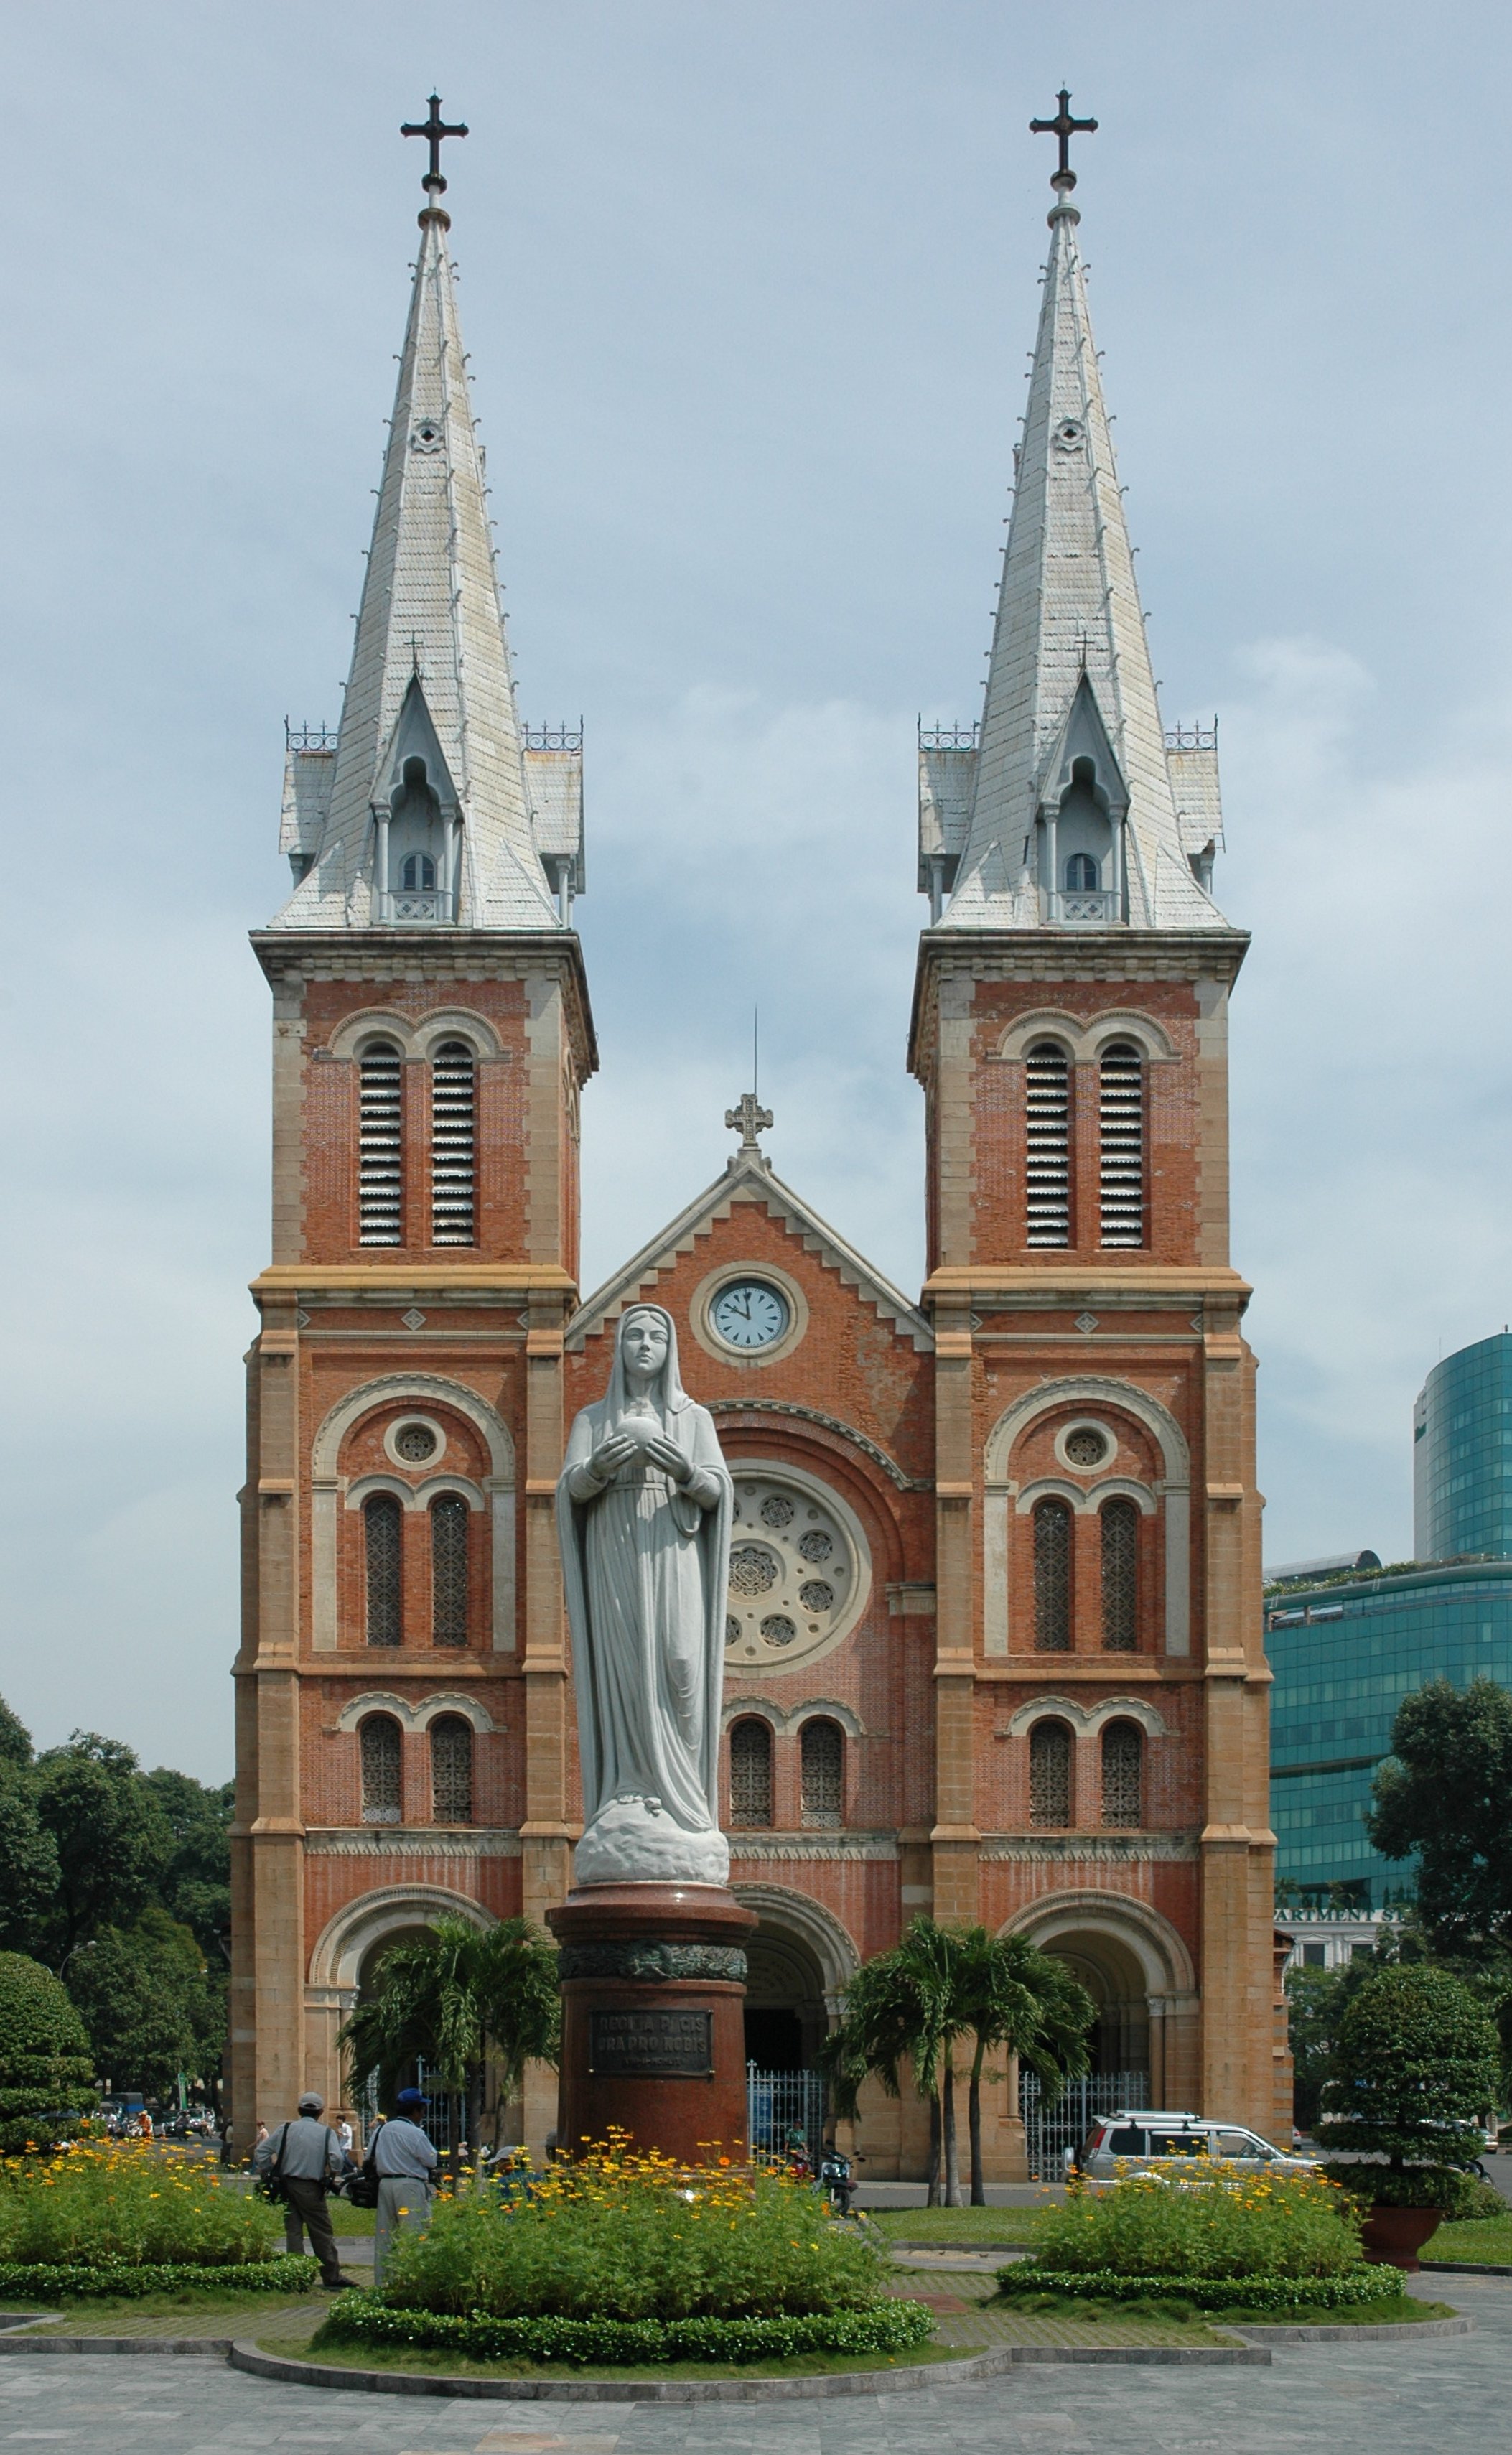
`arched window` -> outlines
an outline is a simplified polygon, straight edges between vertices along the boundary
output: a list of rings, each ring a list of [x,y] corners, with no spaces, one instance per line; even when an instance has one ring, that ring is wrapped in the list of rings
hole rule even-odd
[[[467,1646],[469,1633],[469,1523],[471,1512],[465,1497],[454,1492],[443,1492],[432,1503],[431,1513],[433,1644],[439,1648]]]
[[[359,1730],[362,1796],[362,1820],[364,1824],[396,1824],[402,1820],[402,1735],[398,1722],[388,1714],[374,1714],[364,1717]]]
[[[1072,1735],[1069,1727],[1058,1721],[1046,1719],[1036,1722],[1030,1734],[1030,1821],[1034,1828],[1061,1829],[1069,1827],[1072,1820]]]
[[[434,889],[436,876],[434,860],[428,854],[411,854],[403,860],[401,871],[401,883],[404,889],[411,891]]]
[[[1067,1055],[1055,1043],[1041,1042],[1029,1048],[1025,1069],[1026,1149],[1026,1244],[1032,1248],[1067,1247],[1071,1241],[1071,1077]]]
[[[474,1235],[475,1066],[473,1050],[462,1041],[447,1041],[434,1051],[432,1069],[432,1240],[434,1245],[474,1245]]]
[[[1136,1651],[1138,1643],[1138,1557],[1139,1512],[1133,1499],[1119,1495],[1107,1500],[1100,1513],[1102,1613],[1102,1643],[1110,1651]]]
[[[826,1718],[814,1718],[803,1724],[800,1741],[801,1787],[801,1821],[809,1829],[839,1829],[843,1820],[843,1777],[844,1756],[843,1735],[838,1725]]]
[[[402,1240],[402,1079],[400,1052],[394,1045],[383,1041],[367,1046],[359,1062],[359,1243],[365,1246],[398,1246]]]
[[[773,1821],[772,1733],[766,1722],[755,1716],[735,1722],[730,1736],[731,1784],[731,1828],[770,1829]]]
[[[1136,1723],[1115,1720],[1104,1726],[1101,1740],[1102,1802],[1101,1820],[1104,1827],[1138,1828],[1142,1822],[1142,1773],[1143,1735]]]
[[[473,1820],[473,1729],[467,1720],[457,1714],[440,1715],[429,1726],[433,1822],[470,1824]]]
[[[1099,1069],[1099,1167],[1100,1242],[1104,1248],[1137,1248],[1144,1245],[1144,1116],[1143,1064],[1140,1050],[1131,1043],[1116,1042],[1103,1050]]]
[[[398,1647],[402,1639],[401,1570],[402,1508],[393,1493],[381,1492],[369,1497],[363,1508],[365,1561],[367,1641],[370,1646]]]
[[[1071,893],[1098,891],[1099,883],[1099,863],[1094,857],[1086,853],[1073,853],[1066,862],[1066,888]]]
[[[1037,1650],[1068,1651],[1071,1647],[1071,1586],[1072,1510],[1064,1500],[1051,1496],[1038,1503],[1033,1513],[1034,1587],[1035,1591],[1035,1642]]]

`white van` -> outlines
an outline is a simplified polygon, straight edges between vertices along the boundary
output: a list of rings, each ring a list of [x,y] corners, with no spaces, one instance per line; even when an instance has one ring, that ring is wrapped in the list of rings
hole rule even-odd
[[[1300,2171],[1312,2169],[1318,2161],[1283,2152],[1242,2125],[1214,2121],[1188,2112],[1128,2108],[1098,2119],[1078,2149],[1066,2150],[1068,2177],[1073,2170],[1091,2181],[1115,2181],[1120,2173],[1144,2169],[1159,2161],[1181,2157],[1220,2160],[1246,2171]]]

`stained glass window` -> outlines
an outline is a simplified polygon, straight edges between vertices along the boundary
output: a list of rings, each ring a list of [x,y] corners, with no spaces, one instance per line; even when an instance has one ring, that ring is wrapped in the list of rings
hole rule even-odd
[[[448,1492],[438,1495],[431,1509],[433,1612],[433,1641],[436,1647],[464,1647],[468,1641],[468,1559],[470,1509],[463,1495]]]
[[[1117,1720],[1104,1726],[1101,1743],[1102,1772],[1102,1824],[1109,1827],[1138,1828],[1142,1820],[1142,1734],[1135,1723]]]
[[[473,1819],[473,1732],[470,1723],[459,1714],[441,1715],[431,1724],[430,1735],[433,1820],[437,1823],[470,1823]]]
[[[834,1721],[817,1717],[803,1724],[800,1743],[802,1824],[808,1829],[839,1829],[843,1816],[843,1734]]]
[[[362,1792],[362,1819],[365,1824],[391,1824],[402,1821],[401,1760],[402,1739],[399,1724],[390,1714],[374,1714],[363,1718],[359,1735]]]
[[[1137,1583],[1139,1512],[1133,1499],[1117,1495],[1106,1502],[1100,1513],[1102,1609],[1102,1643],[1107,1650],[1135,1651],[1138,1643]]]
[[[402,1637],[401,1585],[401,1549],[402,1512],[400,1501],[393,1494],[385,1492],[370,1496],[363,1508],[366,1565],[367,1641],[371,1647],[398,1647]]]
[[[773,1821],[772,1735],[766,1722],[753,1717],[736,1722],[730,1734],[731,1778],[731,1823],[733,1828],[756,1829],[769,1828]]]
[[[1031,1825],[1037,1828],[1062,1829],[1071,1824],[1072,1765],[1072,1733],[1064,1723],[1049,1719],[1036,1722],[1030,1735],[1030,1789]]]
[[[1035,1643],[1038,1650],[1065,1651],[1071,1647],[1071,1570],[1072,1511],[1065,1501],[1053,1497],[1039,1501],[1033,1513],[1035,1613]]]

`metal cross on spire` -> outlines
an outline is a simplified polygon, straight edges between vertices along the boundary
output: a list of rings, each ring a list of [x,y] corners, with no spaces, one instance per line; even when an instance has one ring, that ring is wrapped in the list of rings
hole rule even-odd
[[[445,192],[448,183],[440,169],[440,149],[442,141],[449,137],[466,137],[469,132],[466,123],[448,125],[442,120],[440,96],[433,92],[429,99],[429,115],[426,123],[402,123],[400,133],[405,137],[417,136],[426,138],[429,143],[429,166],[421,183],[425,190],[437,196]]]
[[[738,1105],[725,1113],[726,1128],[741,1133],[740,1152],[759,1154],[759,1133],[773,1127],[775,1120],[772,1111],[761,1106],[754,1090],[743,1095]]]
[[[1029,124],[1031,132],[1048,132],[1056,135],[1058,141],[1058,164],[1050,183],[1058,192],[1068,193],[1077,185],[1076,173],[1071,170],[1069,160],[1069,141],[1073,133],[1095,132],[1099,126],[1096,118],[1077,119],[1069,112],[1070,91],[1062,88],[1058,96],[1058,110],[1054,119],[1034,119]]]

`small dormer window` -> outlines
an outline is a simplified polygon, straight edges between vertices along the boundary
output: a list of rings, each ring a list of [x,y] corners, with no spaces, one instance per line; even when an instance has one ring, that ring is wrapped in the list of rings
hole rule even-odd
[[[1079,852],[1071,855],[1066,863],[1065,888],[1070,893],[1098,891],[1100,883],[1100,869],[1099,861],[1090,854]]]
[[[404,859],[401,871],[401,885],[407,891],[433,890],[436,881],[435,861],[428,854],[411,854]]]

